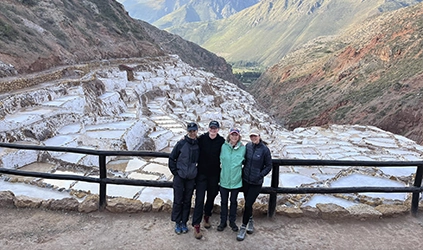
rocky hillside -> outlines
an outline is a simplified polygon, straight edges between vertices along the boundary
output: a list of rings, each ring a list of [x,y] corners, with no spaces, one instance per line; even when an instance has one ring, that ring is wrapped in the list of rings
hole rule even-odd
[[[423,121],[422,117],[423,107],[423,24],[422,20],[423,4],[412,6],[373,18],[348,30],[342,36],[319,38],[309,43],[287,56],[276,65],[267,70],[250,90],[263,105],[288,128],[292,129],[301,126],[323,126],[327,124],[355,124],[372,125],[404,136],[423,144]]]
[[[200,67],[211,72],[224,79],[235,82],[230,65],[226,64],[225,60],[194,44],[155,28],[144,22],[130,18],[122,5],[113,0],[78,0],[70,1],[58,0],[46,1],[24,0],[4,0],[0,4],[0,77],[10,76],[41,71],[63,65],[69,65],[92,61],[97,61],[120,58],[159,56],[171,53],[180,55],[183,60],[195,67]],[[174,46],[176,41],[178,46]]]

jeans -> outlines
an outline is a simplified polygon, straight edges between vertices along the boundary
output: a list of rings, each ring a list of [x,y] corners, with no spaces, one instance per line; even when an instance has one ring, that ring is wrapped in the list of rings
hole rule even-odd
[[[192,225],[198,225],[201,223],[203,215],[203,211],[205,216],[211,216],[214,205],[214,200],[218,193],[219,189],[219,184],[220,176],[207,176],[203,174],[198,174],[196,180],[196,187],[195,204],[192,221]],[[204,203],[206,195],[207,191],[207,198],[205,204]]]

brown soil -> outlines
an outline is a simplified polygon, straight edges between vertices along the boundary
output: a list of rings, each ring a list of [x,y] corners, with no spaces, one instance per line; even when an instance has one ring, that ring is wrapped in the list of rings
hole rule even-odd
[[[247,235],[244,241],[240,242],[236,241],[236,233],[227,228],[222,232],[216,231],[219,215],[212,215],[212,229],[203,229],[204,237],[200,240],[195,239],[191,227],[188,234],[176,235],[173,231],[173,224],[168,213],[115,214],[107,212],[98,212],[87,214],[83,214],[72,212],[59,212],[36,209],[13,209],[1,208],[0,213],[0,223],[2,227],[0,234],[0,249],[151,249],[321,249],[421,249],[423,245],[422,239],[423,231],[423,214],[416,217],[406,215],[399,217],[365,221],[352,220],[330,221],[308,218],[289,218],[277,215],[273,218],[261,217],[255,217],[256,231],[251,235]]]

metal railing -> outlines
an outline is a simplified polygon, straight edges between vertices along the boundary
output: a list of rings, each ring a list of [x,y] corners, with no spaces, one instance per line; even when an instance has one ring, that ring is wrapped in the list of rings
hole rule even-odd
[[[269,194],[268,212],[268,216],[272,217],[274,215],[277,203],[277,195],[282,193],[291,194],[328,193],[348,193],[369,192],[392,193],[412,193],[411,211],[413,215],[417,215],[420,195],[423,190],[421,186],[423,173],[423,161],[350,161],[328,160],[309,160],[287,159],[272,159],[273,164],[270,187],[262,187],[261,193]],[[376,167],[380,166],[387,167],[416,167],[413,186],[405,187],[340,187],[336,188],[330,187],[297,187],[293,188],[283,187],[279,187],[279,170],[280,166],[347,166]],[[149,151],[112,151],[50,146],[24,145],[5,143],[0,143],[0,147],[27,150],[48,151],[65,152],[92,155],[97,155],[99,158],[99,178],[75,175],[55,174],[25,171],[13,169],[0,168],[0,173],[51,179],[69,180],[82,181],[94,183],[99,183],[99,209],[103,210],[106,205],[106,184],[128,185],[172,188],[172,182],[168,181],[138,180],[111,178],[107,178],[106,161],[106,156],[128,156],[151,157],[157,157],[168,158],[169,154]]]

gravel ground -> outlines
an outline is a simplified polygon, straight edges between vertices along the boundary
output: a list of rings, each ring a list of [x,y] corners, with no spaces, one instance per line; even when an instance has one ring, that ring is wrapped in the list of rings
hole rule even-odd
[[[38,209],[14,209],[0,208],[0,222],[1,226],[0,237],[0,249],[140,249],[267,249],[401,249],[423,249],[423,214],[416,217],[405,215],[395,218],[389,218],[364,221],[346,219],[337,221],[331,221],[309,218],[289,218],[277,215],[273,218],[261,217],[255,217],[256,232],[247,236],[243,242],[236,241],[236,233],[227,228],[222,233],[216,230],[219,216],[216,214],[211,217],[212,229],[201,228],[205,236],[200,240],[194,239],[192,227],[187,234],[177,235],[173,232],[173,224],[170,220],[170,214],[164,212],[156,213],[152,212],[135,214],[114,214],[106,211],[87,214],[82,214],[74,212],[61,212]]]

